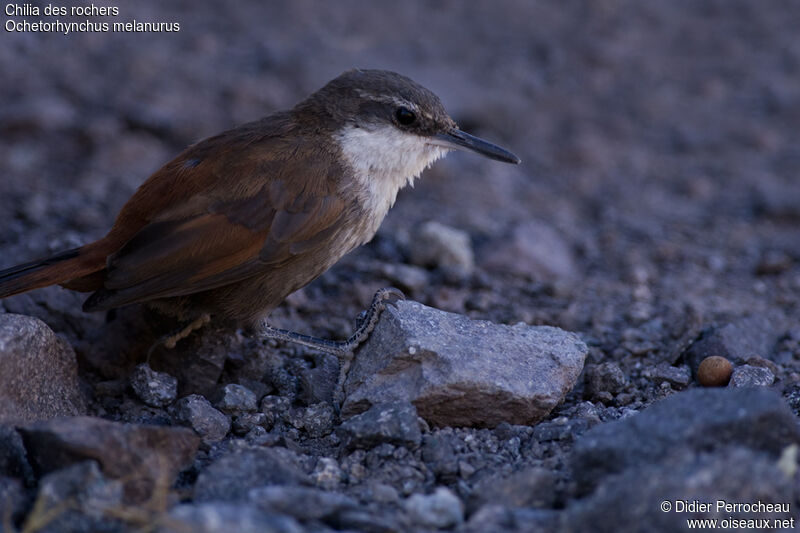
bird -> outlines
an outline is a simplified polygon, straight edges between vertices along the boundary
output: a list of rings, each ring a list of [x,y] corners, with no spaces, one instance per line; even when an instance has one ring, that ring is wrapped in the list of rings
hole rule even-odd
[[[93,243],[0,271],[0,298],[56,284],[71,290],[91,293],[83,305],[85,312],[102,311],[142,303],[178,319],[183,327],[163,341],[169,347],[215,318],[255,328],[265,337],[291,341],[339,355],[350,352],[370,334],[381,311],[404,297],[396,288],[378,290],[353,335],[344,341],[321,339],[269,326],[265,319],[287,296],[320,276],[348,252],[372,239],[403,186],[412,184],[423,170],[452,150],[467,150],[498,161],[516,164],[521,160],[507,150],[460,130],[435,94],[405,76],[386,70],[351,69],[335,78],[288,111],[281,111],[194,143],[149,177],[123,206],[108,234]]]

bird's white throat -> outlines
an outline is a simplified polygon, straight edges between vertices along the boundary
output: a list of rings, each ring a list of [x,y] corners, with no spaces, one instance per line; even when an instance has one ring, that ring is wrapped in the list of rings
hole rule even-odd
[[[398,192],[404,185],[411,185],[423,170],[450,151],[446,148],[428,143],[424,137],[411,133],[404,132],[387,123],[370,129],[350,126],[339,131],[335,137],[347,162],[353,170],[358,184],[357,190],[361,204],[376,220],[378,225],[395,201]]]

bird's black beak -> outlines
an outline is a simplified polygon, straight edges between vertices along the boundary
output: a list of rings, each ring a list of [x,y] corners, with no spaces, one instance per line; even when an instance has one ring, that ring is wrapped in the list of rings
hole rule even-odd
[[[492,159],[508,163],[519,164],[521,161],[516,155],[498,146],[454,128],[444,132],[433,135],[432,139],[430,144],[452,149],[464,149],[472,151]]]

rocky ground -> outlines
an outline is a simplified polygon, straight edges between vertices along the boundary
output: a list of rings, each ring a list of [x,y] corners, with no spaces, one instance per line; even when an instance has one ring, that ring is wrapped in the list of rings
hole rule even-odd
[[[83,295],[52,287],[0,301],[0,529],[11,531],[590,531],[683,531],[688,518],[788,520],[800,517],[800,426],[800,150],[796,139],[800,113],[800,5],[792,1],[496,2],[168,2],[143,1],[121,5],[118,20],[180,22],[179,34],[2,34],[0,50],[0,268],[100,238],[137,185],[184,146],[200,138],[293,104],[348,67],[395,69],[434,89],[463,129],[508,147],[524,160],[516,168],[460,153],[439,162],[399,198],[376,238],[291,298],[271,316],[272,324],[330,338],[344,338],[378,287],[397,285],[410,299],[385,313],[372,338],[356,355],[342,393],[336,390],[337,358],[212,325],[170,350],[157,348],[145,366],[146,353],[165,326],[161,318],[137,307],[103,315],[80,312]],[[697,368],[707,356],[723,356],[734,366],[726,387],[701,387]],[[716,508],[717,501],[787,505],[773,510]],[[791,523],[728,523],[730,529],[779,529]]]

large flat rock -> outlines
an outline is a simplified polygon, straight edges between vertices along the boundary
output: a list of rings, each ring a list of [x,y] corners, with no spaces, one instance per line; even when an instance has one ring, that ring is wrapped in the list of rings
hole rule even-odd
[[[362,412],[376,404],[406,401],[414,404],[420,416],[435,425],[493,427],[502,422],[517,424],[532,424],[547,416],[574,385],[582,369],[588,348],[576,335],[554,327],[519,325],[510,326],[472,320],[465,316],[441,311],[412,301],[400,301],[397,306],[386,309],[368,340],[357,352],[351,369],[345,382],[345,399],[342,412],[345,417]]]

